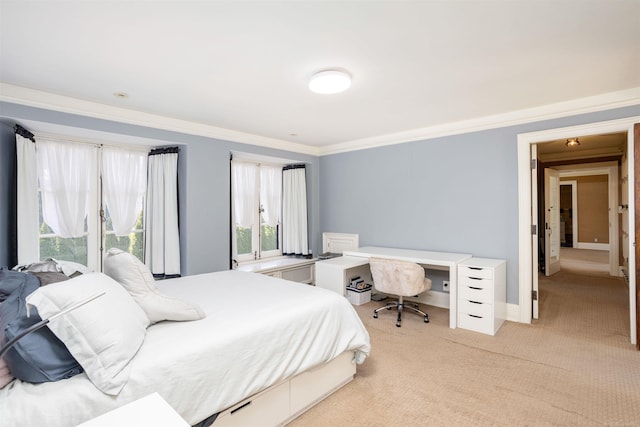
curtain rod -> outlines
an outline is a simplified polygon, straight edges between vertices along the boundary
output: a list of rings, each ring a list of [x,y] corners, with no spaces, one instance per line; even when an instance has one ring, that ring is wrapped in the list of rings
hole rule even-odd
[[[298,169],[302,169],[306,168],[306,165],[304,164],[294,164],[292,165],[288,165],[283,167],[283,170]]]
[[[25,138],[30,140],[35,143],[36,142],[34,136],[34,134],[18,124],[14,124],[14,130],[15,134],[17,134]]]
[[[149,153],[149,156],[163,154],[168,154],[179,153],[180,149],[176,146],[171,146],[173,147],[161,147],[152,149]]]
[[[118,142],[94,140],[89,138],[83,138],[68,136],[63,136],[55,134],[38,133],[36,136],[39,140],[48,140],[56,142],[89,145],[97,147],[102,147],[119,148],[130,151],[138,151],[147,153],[151,150],[150,146],[136,144],[118,143]]]

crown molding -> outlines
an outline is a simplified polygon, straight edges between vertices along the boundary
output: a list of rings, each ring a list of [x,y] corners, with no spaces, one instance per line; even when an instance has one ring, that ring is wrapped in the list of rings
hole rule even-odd
[[[12,103],[101,119],[171,131],[276,149],[315,156],[322,156],[379,147],[510,126],[635,105],[640,104],[640,87],[522,110],[472,119],[453,122],[401,132],[349,141],[318,147],[276,139],[153,114],[92,102],[8,84],[0,82],[0,100]]]
[[[454,122],[385,135],[362,139],[320,147],[321,156],[409,142],[480,131],[576,115],[618,108],[640,104],[640,86],[628,90],[620,91],[568,101],[527,109],[519,110],[507,113]]]
[[[308,155],[319,156],[319,151],[317,147],[271,138],[169,117],[93,102],[13,85],[0,82],[0,101],[7,102],[95,118],[171,131],[229,141],[283,150]]]

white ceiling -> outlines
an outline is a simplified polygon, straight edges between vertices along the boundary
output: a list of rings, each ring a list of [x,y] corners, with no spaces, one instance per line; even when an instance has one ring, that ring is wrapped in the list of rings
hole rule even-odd
[[[427,129],[476,120],[488,116],[507,117],[515,111],[530,110],[553,104],[584,99],[601,104],[616,92],[640,102],[640,1],[293,1],[285,2],[263,1],[0,1],[0,80],[3,84],[0,99],[37,105],[40,100],[96,110],[99,104],[104,116],[142,123],[150,117],[167,117],[186,128],[216,130],[234,140],[269,140],[317,147],[371,141],[381,137],[407,139]],[[348,69],[353,76],[352,88],[337,95],[317,95],[307,90],[308,78],[318,70],[336,67]],[[115,98],[115,92],[126,92],[129,98]]]

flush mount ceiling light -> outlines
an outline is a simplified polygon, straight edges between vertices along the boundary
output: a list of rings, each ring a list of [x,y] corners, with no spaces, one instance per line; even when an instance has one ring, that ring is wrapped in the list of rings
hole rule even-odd
[[[323,70],[313,75],[309,83],[309,89],[313,92],[321,94],[332,94],[342,92],[349,88],[351,84],[351,77],[348,72],[337,70]]]
[[[576,147],[580,145],[580,143],[577,137],[573,138],[570,138],[566,140],[566,145],[571,148],[574,147]]]

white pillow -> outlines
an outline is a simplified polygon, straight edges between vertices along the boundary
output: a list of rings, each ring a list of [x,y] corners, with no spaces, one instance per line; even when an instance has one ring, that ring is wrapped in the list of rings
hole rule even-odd
[[[128,381],[130,370],[130,362],[137,352],[144,340],[149,322],[144,312],[120,284],[102,273],[92,272],[61,282],[54,283],[38,289],[29,295],[26,299],[27,306],[35,306],[43,320],[77,303],[102,292],[104,295],[66,314],[56,318],[47,325],[65,345],[73,356],[84,369],[87,375],[96,387],[106,394],[117,395]]]
[[[183,321],[198,320],[205,317],[204,311],[196,304],[190,303],[180,299],[167,296],[158,291],[155,280],[148,267],[139,260],[134,255],[116,248],[110,248],[104,258],[104,272],[123,286],[131,295],[145,312],[153,324],[164,320]]]

